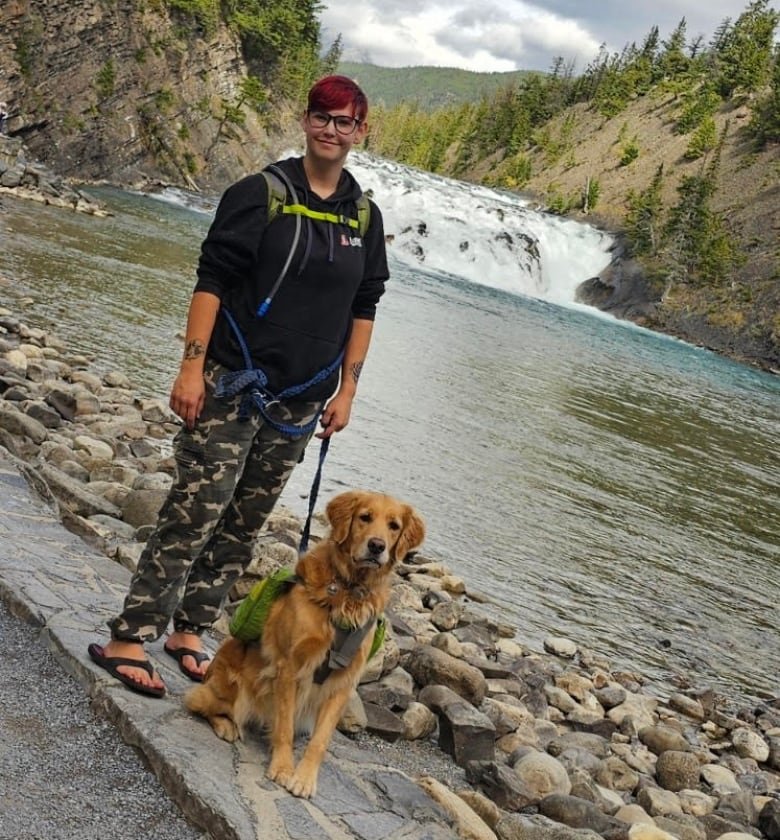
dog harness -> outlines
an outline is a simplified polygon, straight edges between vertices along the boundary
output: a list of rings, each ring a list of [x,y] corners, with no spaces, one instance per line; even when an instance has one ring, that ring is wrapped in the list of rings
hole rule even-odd
[[[290,568],[282,568],[255,584],[236,611],[229,625],[231,635],[243,642],[259,644],[270,608],[274,600],[297,584],[302,584],[301,580]],[[368,660],[372,658],[383,644],[386,630],[386,619],[381,615],[373,617],[361,627],[344,626],[331,621],[335,629],[335,635],[328,654],[314,673],[314,682],[321,685],[333,671],[341,670],[351,663],[369,632],[373,629],[374,633]]]

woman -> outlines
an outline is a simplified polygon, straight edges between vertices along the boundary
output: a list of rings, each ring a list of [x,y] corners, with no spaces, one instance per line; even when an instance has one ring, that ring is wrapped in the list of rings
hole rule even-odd
[[[319,422],[319,438],[327,438],[348,424],[360,374],[369,347],[376,307],[388,277],[381,213],[363,197],[357,182],[344,167],[350,149],[366,137],[368,103],[360,87],[344,76],[328,76],[312,86],[301,122],[306,142],[304,156],[277,162],[272,183],[282,185],[285,205],[269,219],[269,180],[261,173],[244,178],[225,191],[201,250],[197,281],[189,309],[183,358],[169,402],[184,424],[175,440],[177,476],[132,580],[121,613],[110,622],[111,642],[89,645],[90,658],[134,691],[154,696],[163,696],[165,686],[146,658],[143,643],[160,638],[173,618],[173,629],[163,647],[190,679],[201,681],[209,664],[200,635],[217,620],[230,589],[250,562],[253,540],[272,508]],[[359,217],[368,204],[370,223],[364,232]]]

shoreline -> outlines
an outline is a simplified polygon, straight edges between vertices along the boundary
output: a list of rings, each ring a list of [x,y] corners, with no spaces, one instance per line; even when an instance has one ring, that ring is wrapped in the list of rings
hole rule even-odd
[[[342,720],[341,730],[370,743],[391,763],[410,775],[452,815],[464,804],[476,817],[480,832],[459,836],[521,837],[533,826],[587,828],[611,840],[636,839],[652,823],[653,837],[673,836],[688,840],[708,840],[735,833],[777,840],[780,823],[780,697],[739,709],[708,689],[671,690],[665,699],[649,694],[640,673],[617,670],[570,639],[548,637],[541,652],[531,650],[517,637],[517,629],[487,617],[462,580],[423,550],[398,568],[391,604],[389,640],[364,673],[359,692]],[[29,483],[54,507],[64,527],[132,571],[169,487],[173,466],[168,443],[179,423],[162,401],[140,397],[121,370],[97,376],[85,357],[71,351],[53,334],[29,326],[4,309],[0,314],[0,444],[17,460]],[[251,568],[232,593],[228,613],[257,579],[296,560],[301,519],[277,508],[255,543]],[[312,537],[322,537],[324,526],[318,515]],[[215,627],[217,638],[226,632],[227,616]]]
[[[643,267],[627,255],[623,232],[597,213],[588,220],[567,217],[608,233],[616,240],[614,259],[597,276],[583,281],[577,289],[576,300],[589,306],[663,335],[670,336],[696,347],[708,350],[742,365],[775,375],[780,375],[780,371],[773,356],[762,356],[751,341],[736,334],[724,337],[720,331],[693,317],[666,318],[663,323],[658,317],[659,297],[645,280]],[[92,186],[108,186],[122,190],[152,191],[174,185],[149,178],[133,186],[105,180],[75,183],[60,177],[39,162],[28,159],[25,147],[21,140],[0,135],[0,202],[3,194],[100,217],[109,215],[105,208],[82,192]]]

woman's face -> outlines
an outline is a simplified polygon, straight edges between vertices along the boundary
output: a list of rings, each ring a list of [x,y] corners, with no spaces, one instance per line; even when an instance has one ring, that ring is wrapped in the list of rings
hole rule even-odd
[[[349,152],[354,145],[362,142],[366,135],[368,128],[366,121],[355,123],[354,109],[352,105],[341,108],[331,109],[313,108],[306,112],[302,119],[302,126],[305,134],[307,154],[323,162],[343,164]],[[347,129],[349,120],[352,121],[349,133],[342,133]],[[337,121],[341,130],[337,129]]]

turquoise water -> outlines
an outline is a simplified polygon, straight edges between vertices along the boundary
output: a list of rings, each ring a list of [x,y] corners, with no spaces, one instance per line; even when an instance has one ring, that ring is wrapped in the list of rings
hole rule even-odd
[[[393,261],[393,279],[382,303],[350,428],[335,439],[325,469],[321,500],[346,487],[360,486],[394,493],[418,506],[429,524],[425,554],[442,559],[473,588],[490,596],[494,613],[518,627],[518,640],[537,648],[546,634],[566,635],[610,659],[613,665],[640,670],[663,692],[675,681],[713,687],[734,699],[777,695],[780,669],[779,559],[780,383],[776,378],[682,343],[584,311],[522,297]],[[73,348],[93,353],[97,369],[124,369],[143,393],[165,396],[181,354],[180,340],[200,242],[209,219],[155,200],[103,190],[116,215],[103,221],[8,199],[0,216],[0,301],[31,324],[55,329]],[[301,514],[316,463],[314,446],[285,491],[284,502]]]

